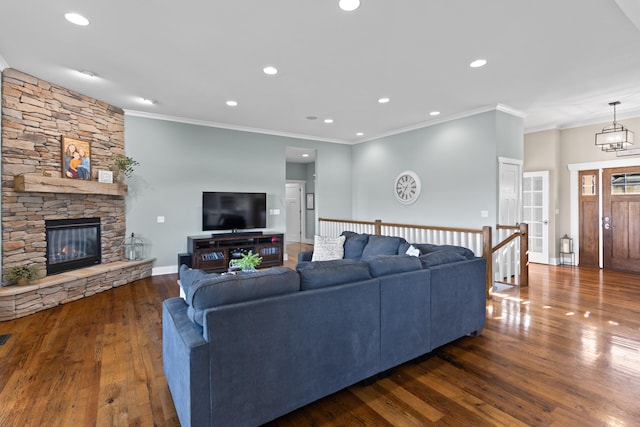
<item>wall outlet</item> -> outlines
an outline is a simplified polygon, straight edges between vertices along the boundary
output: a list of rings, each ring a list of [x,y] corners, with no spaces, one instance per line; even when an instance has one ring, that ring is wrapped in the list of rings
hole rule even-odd
[[[157,223],[165,223],[165,217],[163,216],[157,216]]]
[[[480,217],[484,218],[488,218],[489,217],[489,213],[488,210],[481,210],[480,215]]]

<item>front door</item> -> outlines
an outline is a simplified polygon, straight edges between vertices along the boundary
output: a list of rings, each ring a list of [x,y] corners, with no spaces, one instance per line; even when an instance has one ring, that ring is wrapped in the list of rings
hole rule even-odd
[[[603,245],[603,268],[630,271],[640,273],[640,167],[609,168],[603,171],[603,219],[602,223]]]

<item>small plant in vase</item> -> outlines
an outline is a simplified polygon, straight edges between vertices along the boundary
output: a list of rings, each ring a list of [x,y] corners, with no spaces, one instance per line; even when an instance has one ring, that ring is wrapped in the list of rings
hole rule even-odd
[[[254,254],[251,250],[249,252],[241,255],[241,258],[237,259],[233,259],[230,264],[230,268],[239,268],[243,271],[255,271],[256,267],[262,262],[262,258],[258,254]]]
[[[115,163],[114,169],[114,173],[116,182],[123,182],[125,177],[130,177],[134,171],[135,167],[139,165],[139,162],[128,156],[122,155],[120,156],[115,156],[110,159]]]
[[[29,285],[30,281],[38,278],[40,274],[38,269],[32,265],[25,265],[21,266],[17,266],[10,268],[7,274],[7,277],[10,281],[15,282],[19,285]]]

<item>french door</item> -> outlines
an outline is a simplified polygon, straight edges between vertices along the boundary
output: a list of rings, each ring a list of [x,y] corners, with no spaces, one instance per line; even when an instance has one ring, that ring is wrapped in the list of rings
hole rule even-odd
[[[523,222],[528,224],[529,240],[528,238],[529,254],[529,261],[536,263],[549,264],[549,210],[548,206],[549,202],[549,171],[540,171],[538,172],[524,172],[523,177],[522,198]]]

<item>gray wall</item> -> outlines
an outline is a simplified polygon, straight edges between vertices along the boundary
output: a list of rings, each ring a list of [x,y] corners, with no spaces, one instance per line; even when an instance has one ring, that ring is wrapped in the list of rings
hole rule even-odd
[[[491,111],[472,116],[356,145],[353,151],[354,219],[363,220],[381,219],[385,221],[445,226],[478,228],[484,225],[495,225],[497,216],[497,157],[501,156],[522,159],[522,119],[497,111]],[[404,170],[412,170],[421,177],[422,195],[413,205],[403,205],[396,201],[393,190],[394,179]],[[482,210],[489,211],[489,217],[484,218],[479,215]]]
[[[127,198],[127,233],[134,232],[147,243],[147,256],[155,258],[154,274],[175,272],[178,253],[186,252],[187,235],[203,235],[201,225],[201,191],[256,191],[268,193],[267,209],[280,209],[281,215],[268,217],[268,231],[284,232],[286,225],[285,183],[289,172],[292,179],[307,179],[307,192],[315,192],[315,215],[306,229],[315,230],[315,217],[366,220],[380,219],[393,222],[476,228],[497,223],[497,156],[522,158],[522,119],[497,111],[491,111],[472,116],[352,146],[222,129],[125,115],[125,131],[126,153],[141,162],[134,176],[128,180],[130,192]],[[404,170],[413,170],[421,177],[423,193],[415,204],[406,206],[397,202],[393,193],[393,184],[397,175]],[[317,149],[315,170],[286,169],[285,150],[287,146]],[[479,217],[482,210],[490,212],[488,218]],[[165,216],[165,223],[157,223],[157,216]]]
[[[269,215],[267,221],[268,231],[285,232],[285,147],[290,146],[315,148],[318,154],[317,167],[319,177],[316,184],[317,191],[331,195],[325,200],[318,197],[317,208],[324,217],[349,218],[351,198],[350,146],[194,125],[127,115],[125,119],[126,154],[141,162],[133,177],[128,179],[129,193],[126,199],[127,233],[133,232],[147,243],[147,256],[156,258],[155,272],[159,273],[175,271],[178,253],[186,252],[187,235],[203,235],[201,220],[201,191],[254,191],[267,193],[267,209],[280,209],[281,216]],[[157,216],[165,216],[165,223],[157,223]]]

